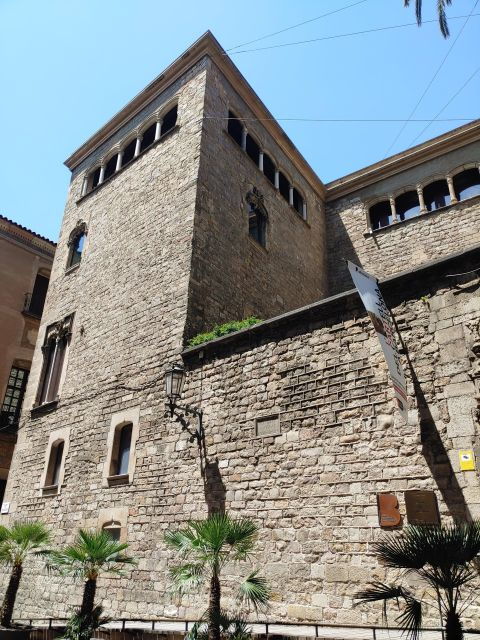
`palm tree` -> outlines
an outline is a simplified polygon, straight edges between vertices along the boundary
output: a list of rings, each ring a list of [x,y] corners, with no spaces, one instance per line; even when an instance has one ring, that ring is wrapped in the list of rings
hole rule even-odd
[[[10,627],[16,598],[22,575],[25,561],[29,555],[45,555],[49,553],[46,547],[50,540],[50,534],[46,527],[40,522],[17,521],[10,527],[0,526],[0,563],[11,567],[11,574],[0,612],[0,625],[4,627]]]
[[[442,34],[446,38],[450,35],[446,15],[446,5],[450,6],[452,4],[452,0],[437,0],[437,7],[439,23]],[[418,25],[421,25],[422,21],[422,0],[415,0],[415,4],[416,16]],[[404,6],[407,7],[410,5],[410,0],[404,0]]]
[[[221,608],[221,572],[227,562],[247,561],[253,552],[258,533],[258,526],[250,519],[235,519],[226,514],[213,514],[204,520],[188,522],[185,528],[174,531],[167,531],[165,535],[165,543],[181,555],[183,563],[170,569],[176,589],[181,593],[193,588],[197,588],[207,580],[209,584],[209,605],[206,613],[209,640],[220,640],[222,628],[229,627],[224,622],[225,616]],[[252,571],[238,587],[238,601],[253,605],[255,609],[267,606],[271,594],[265,578],[258,575],[258,571]]]
[[[94,619],[98,618],[99,610],[95,606],[95,600],[98,578],[103,573],[115,575],[123,575],[123,566],[135,564],[134,559],[123,553],[129,545],[115,541],[108,532],[103,530],[94,531],[80,530],[73,544],[60,551],[51,554],[49,565],[51,569],[56,569],[63,575],[69,575],[75,578],[84,580],[84,589],[81,607],[75,615],[84,625],[91,626]]]
[[[387,600],[404,600],[404,609],[397,619],[401,625],[406,629],[411,640],[417,640],[421,629],[423,610],[428,607],[438,607],[441,619],[445,626],[446,640],[461,640],[463,636],[461,616],[479,594],[480,521],[470,523],[456,524],[445,526],[408,526],[399,537],[392,534],[374,544],[374,549],[384,566],[401,570],[404,578],[414,573],[428,587],[432,589],[436,596],[436,602],[427,600],[424,594],[419,598],[407,587],[402,584],[392,585],[376,582],[355,597],[361,602],[383,601],[385,615]]]

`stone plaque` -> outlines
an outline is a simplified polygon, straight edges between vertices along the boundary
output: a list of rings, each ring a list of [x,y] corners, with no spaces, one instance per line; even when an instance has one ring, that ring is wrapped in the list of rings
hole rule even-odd
[[[280,428],[279,415],[272,416],[260,417],[256,419],[256,436],[262,437],[266,437],[271,436],[280,435]]]
[[[400,525],[402,520],[397,497],[393,494],[389,493],[379,493],[377,496],[377,502],[379,522],[379,526],[388,528]]]
[[[408,523],[414,525],[440,525],[440,518],[436,496],[433,491],[419,490],[409,490],[404,493]]]
[[[3,514],[8,514],[9,512],[10,504],[9,502],[5,502],[1,504],[1,508],[0,513]]]

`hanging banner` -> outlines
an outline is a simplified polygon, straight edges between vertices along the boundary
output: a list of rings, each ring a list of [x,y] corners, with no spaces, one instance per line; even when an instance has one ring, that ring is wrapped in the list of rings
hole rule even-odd
[[[378,285],[378,280],[351,262],[347,261],[349,270],[355,286],[369,315],[381,345],[388,367],[393,386],[398,407],[403,418],[407,421],[408,411],[408,400],[406,392],[406,382],[396,341],[394,327],[391,315],[385,303]]]

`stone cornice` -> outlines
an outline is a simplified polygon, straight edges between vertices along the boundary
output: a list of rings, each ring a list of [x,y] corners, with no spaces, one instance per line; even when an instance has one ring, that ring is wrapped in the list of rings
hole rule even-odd
[[[150,103],[171,84],[184,74],[205,56],[209,57],[225,76],[256,117],[262,120],[262,125],[275,140],[285,154],[318,195],[323,198],[325,194],[324,185],[313,170],[288,137],[220,45],[211,32],[207,31],[184,53],[169,66],[100,129],[92,136],[65,161],[65,165],[71,170],[75,169],[82,161]]]
[[[411,168],[480,139],[480,118],[416,146],[333,181],[325,185],[327,201],[332,201],[362,188]]]
[[[0,215],[0,236],[6,240],[21,245],[25,248],[37,253],[41,254],[52,262],[55,254],[56,244],[40,235]]]

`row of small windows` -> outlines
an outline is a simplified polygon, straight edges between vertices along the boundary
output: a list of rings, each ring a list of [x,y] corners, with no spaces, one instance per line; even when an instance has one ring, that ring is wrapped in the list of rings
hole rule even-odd
[[[477,167],[465,169],[449,178],[435,180],[423,188],[419,186],[416,190],[412,190],[379,202],[370,207],[369,213],[370,229],[375,230],[388,226],[396,222],[407,220],[423,213],[430,212],[480,194],[480,171]]]
[[[82,196],[91,191],[104,182],[150,147],[174,128],[177,122],[178,110],[178,105],[174,105],[163,117],[159,118],[152,124],[142,131],[124,147],[120,149],[112,155],[104,162],[86,175],[82,189]]]
[[[228,124],[227,128],[228,132],[235,141],[247,154],[288,203],[292,206],[303,219],[306,219],[306,203],[303,197],[300,193],[290,182],[283,172],[277,168],[271,157],[265,152],[260,147],[253,137],[250,135],[240,119],[232,112],[232,111],[228,111]]]

